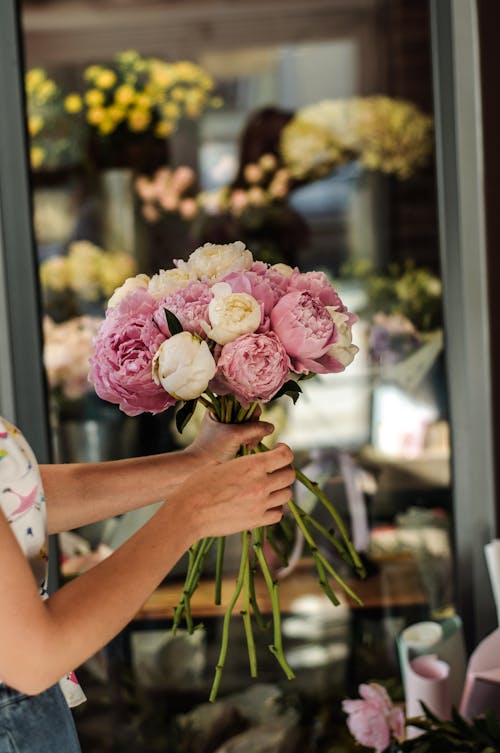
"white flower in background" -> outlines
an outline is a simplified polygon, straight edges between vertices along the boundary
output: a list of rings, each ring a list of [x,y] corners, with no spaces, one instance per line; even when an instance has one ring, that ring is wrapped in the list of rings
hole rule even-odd
[[[335,307],[327,306],[327,309],[331,316],[337,331],[337,341],[327,350],[327,355],[336,359],[346,368],[353,360],[359,349],[357,346],[352,344],[352,327],[348,324],[349,318],[345,313],[337,311]]]
[[[221,279],[230,272],[246,269],[250,269],[253,262],[252,252],[245,248],[245,244],[239,240],[235,242],[223,245],[207,243],[195,250],[189,257],[187,262],[177,260],[176,264],[179,269],[186,269],[200,279],[205,279],[215,282]]]
[[[150,280],[149,276],[145,274],[139,274],[134,277],[127,278],[123,284],[114,291],[107,304],[107,308],[112,308],[116,305],[133,290],[137,288],[141,288],[148,289],[148,287]]]
[[[246,293],[233,293],[229,283],[217,283],[212,287],[213,297],[209,304],[208,311],[211,327],[205,323],[201,323],[208,336],[218,344],[223,345],[234,340],[239,336],[255,332],[261,323],[261,307],[259,302],[252,296]]]
[[[156,274],[152,276],[147,287],[151,296],[157,300],[187,286],[195,277],[189,271],[184,269],[173,268],[166,270],[161,270]]]
[[[152,364],[152,375],[155,383],[162,386],[164,390],[177,399],[186,400],[196,399],[204,392],[216,371],[216,364],[206,342],[189,332],[181,332],[164,341],[155,355]]]
[[[58,324],[46,316],[43,322],[44,344],[43,358],[49,385],[53,389],[60,389],[64,397],[71,399],[77,399],[94,390],[88,380],[89,366],[89,359],[93,351],[93,341],[102,322],[102,318],[86,316],[77,317]]]

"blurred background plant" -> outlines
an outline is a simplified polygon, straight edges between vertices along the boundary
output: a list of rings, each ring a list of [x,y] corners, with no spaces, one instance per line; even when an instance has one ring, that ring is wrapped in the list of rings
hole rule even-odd
[[[433,147],[433,122],[431,117],[422,113],[414,104],[393,98],[380,96],[331,100],[324,100],[300,109],[283,131],[281,147],[284,162],[293,177],[300,180],[308,180],[324,176],[337,166],[356,159],[367,169],[395,175],[400,178],[408,178],[427,161]]]
[[[103,137],[111,135],[121,128],[137,133],[151,131],[155,137],[163,139],[174,133],[181,118],[198,119],[206,108],[221,106],[221,100],[213,95],[214,82],[210,75],[195,63],[184,61],[169,63],[157,58],[145,58],[133,50],[117,53],[111,65],[91,65],[84,70],[86,89],[83,96],[86,120]]]
[[[343,264],[340,275],[347,279],[354,279],[363,286],[365,303],[358,313],[370,321],[369,338],[370,355],[376,363],[395,363],[411,353],[442,329],[442,288],[440,279],[428,269],[416,266],[412,260],[407,260],[402,268],[399,264],[391,264],[385,272],[376,270],[371,262],[364,260],[357,260]]]
[[[25,81],[26,100],[28,123],[28,130],[30,138],[30,158],[31,166],[34,171],[45,170],[53,170],[74,165],[81,160],[85,144],[85,125],[82,118],[82,100],[78,94],[65,94],[61,87],[50,77],[44,69],[37,67],[26,72]]]
[[[93,385],[88,381],[88,361],[93,351],[93,340],[102,321],[101,317],[83,316],[72,318],[62,323],[56,323],[49,316],[45,316],[43,321],[44,349],[43,357],[49,386],[52,392],[65,400],[76,400],[94,391]]]
[[[87,241],[74,241],[69,247],[67,255],[51,256],[40,264],[39,270],[43,301],[46,313],[57,323],[81,313],[95,313],[103,316],[105,303],[116,287],[122,284],[127,277],[134,276],[137,271],[136,261],[131,255],[118,251],[108,252]]]

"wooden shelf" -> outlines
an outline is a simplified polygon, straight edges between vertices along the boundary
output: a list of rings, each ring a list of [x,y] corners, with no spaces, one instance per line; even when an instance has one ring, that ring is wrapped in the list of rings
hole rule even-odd
[[[393,559],[380,563],[380,572],[363,580],[351,579],[347,582],[364,603],[361,607],[336,589],[337,594],[342,604],[356,610],[380,608],[381,609],[423,606],[427,603],[427,596],[423,587],[415,561],[407,558]],[[291,575],[280,582],[280,604],[282,614],[298,612],[299,600],[306,595],[313,595],[317,600],[318,609],[335,609],[320,587],[317,575],[310,560],[303,560]],[[223,578],[222,589],[222,604],[218,606],[214,604],[214,579],[202,580],[191,600],[191,611],[194,618],[223,616],[235,584],[235,577]],[[170,620],[181,595],[183,585],[181,581],[159,587],[147,600],[136,616],[134,620]],[[262,578],[257,578],[255,584],[257,599],[262,613],[271,613],[271,600],[265,583]],[[241,602],[237,602],[233,613],[237,614],[241,608]]]

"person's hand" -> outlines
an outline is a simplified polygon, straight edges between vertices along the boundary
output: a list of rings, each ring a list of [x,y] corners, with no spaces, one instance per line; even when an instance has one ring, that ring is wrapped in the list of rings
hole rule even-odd
[[[265,436],[272,434],[274,430],[273,424],[259,420],[260,410],[258,407],[251,420],[241,424],[225,424],[216,420],[210,411],[206,412],[195,440],[188,447],[185,452],[199,458],[201,462],[206,461],[224,462],[234,458],[240,447],[245,444],[249,449],[254,449]]]
[[[291,487],[295,479],[295,473],[292,467],[293,453],[286,444],[278,444],[273,450],[232,459],[223,464],[211,463],[191,475],[177,490],[170,503],[177,507],[176,519],[181,526],[185,526],[193,543],[203,537],[227,535],[245,530],[277,523],[282,517],[283,507],[291,497]]]

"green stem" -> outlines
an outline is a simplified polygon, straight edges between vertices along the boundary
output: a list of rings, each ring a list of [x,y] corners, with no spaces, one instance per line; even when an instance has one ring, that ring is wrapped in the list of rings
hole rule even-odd
[[[172,631],[175,634],[178,628],[183,611],[185,613],[187,629],[191,635],[194,629],[190,609],[190,600],[199,583],[205,561],[208,554],[215,540],[212,536],[199,541],[192,547],[193,551],[189,561],[184,587],[181,599],[174,612]]]
[[[324,569],[331,575],[350,597],[360,605],[362,605],[362,601],[347,584],[344,580],[334,569],[318,549],[315,542],[301,517],[299,512],[292,500],[291,499],[288,503],[289,508],[297,523],[304,535],[304,537],[310,548],[316,563],[319,558]]]
[[[245,570],[248,562],[248,538],[242,535],[242,548],[239,571],[237,578],[236,585],[231,598],[228,603],[224,617],[220,651],[212,687],[209,698],[210,702],[215,701],[218,692],[227,653],[229,637],[229,625],[233,610],[243,586]]]
[[[299,469],[295,469],[296,478],[314,494],[327,510],[336,524],[343,539],[352,562],[357,572],[361,575],[365,575],[365,569],[348,535],[343,522],[339,514],[332,504],[319,488],[318,484],[312,481]]]
[[[314,527],[336,548],[339,553],[347,562],[352,563],[347,552],[340,541],[335,536],[332,531],[327,529],[310,515],[307,513],[295,503],[295,505],[302,519],[306,521],[306,523]]]
[[[250,539],[252,534],[249,530],[242,534],[242,540],[244,540],[245,553],[246,563],[244,571],[243,591],[244,595],[244,600],[243,609],[240,614],[243,620],[245,631],[249,658],[250,672],[252,678],[257,677],[257,664],[256,653],[251,620],[250,601],[250,565],[248,553]]]
[[[253,613],[256,619],[258,625],[260,629],[265,630],[270,626],[264,619],[260,610],[257,599],[255,589],[255,581],[254,581],[256,570],[256,566],[252,565],[250,568],[250,601],[252,608]]]
[[[253,547],[255,552],[271,597],[273,621],[273,643],[268,647],[279,663],[288,679],[293,679],[295,676],[284,655],[282,643],[281,626],[281,616],[279,602],[279,584],[272,579],[263,551],[263,528],[257,528],[254,533],[254,542]]]
[[[222,577],[225,545],[225,537],[218,537],[217,542],[217,555],[216,562],[215,585],[215,604],[220,606],[221,602]]]

